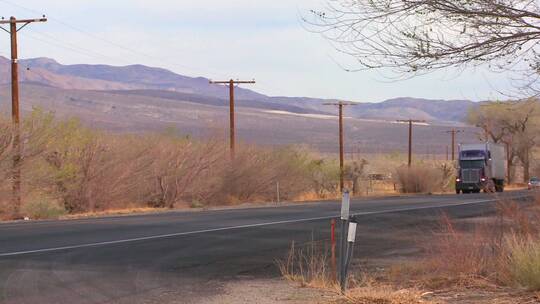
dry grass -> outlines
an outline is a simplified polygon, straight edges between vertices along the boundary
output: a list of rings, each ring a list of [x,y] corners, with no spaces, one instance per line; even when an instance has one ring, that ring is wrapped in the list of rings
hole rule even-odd
[[[369,286],[365,287],[355,288],[348,292],[346,296],[335,303],[352,304],[424,304],[432,303],[423,297],[424,293],[416,289],[407,289],[397,290],[390,286]]]
[[[331,303],[350,304],[404,304],[431,303],[423,298],[423,293],[417,289],[405,289],[397,290],[391,286],[387,285],[379,285],[369,278],[365,277],[358,281],[353,277],[349,278],[349,284],[352,288],[344,295],[340,295],[340,288],[333,275],[330,264],[329,255],[320,243],[315,242],[311,242],[303,247],[297,247],[293,242],[286,258],[276,262],[283,277],[290,282],[296,283],[303,287],[317,288],[332,291],[336,293],[336,299]]]
[[[298,283],[303,287],[308,287],[330,289],[338,289],[337,285],[331,270],[328,251],[323,249],[321,243],[311,242],[307,246],[297,247],[293,241],[287,256],[284,260],[275,261],[278,267],[282,276],[286,279],[292,282]]]
[[[59,218],[63,219],[77,219],[99,217],[121,215],[137,214],[150,213],[159,212],[163,210],[159,208],[143,207],[127,207],[120,209],[112,209],[104,211],[94,212],[89,212],[78,214],[70,214],[64,215]]]
[[[507,271],[512,282],[514,282],[530,290],[536,291],[540,291],[540,240],[531,238],[521,238],[514,235],[514,236],[507,239],[506,249],[507,248],[506,264]]]
[[[399,283],[406,282],[432,289],[443,289],[451,287],[468,287],[472,286],[481,287],[500,285],[507,286],[519,286],[535,291],[540,290],[540,243],[539,238],[540,208],[536,206],[526,208],[516,203],[507,201],[498,203],[496,216],[478,221],[471,227],[460,229],[445,215],[441,220],[441,228],[433,232],[434,239],[430,242],[424,245],[426,256],[417,262],[393,267],[388,274],[391,280]]]

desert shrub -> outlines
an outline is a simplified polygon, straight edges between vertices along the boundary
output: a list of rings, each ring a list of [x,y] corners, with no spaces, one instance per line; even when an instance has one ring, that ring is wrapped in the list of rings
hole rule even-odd
[[[291,199],[305,191],[310,186],[308,177],[309,171],[309,156],[305,151],[291,147],[279,148],[280,149],[263,148],[252,146],[243,146],[231,164],[225,164],[222,168],[220,183],[212,200],[217,201],[227,201],[230,203],[252,201],[269,201],[276,198],[276,187],[278,182],[280,189],[280,195],[283,200]]]
[[[310,187],[319,197],[324,198],[330,195],[337,193],[339,190],[339,179],[340,171],[339,164],[336,160],[330,159],[314,159],[309,162],[308,167],[308,176],[310,183]]]
[[[24,216],[27,216],[32,219],[55,219],[67,213],[63,205],[55,201],[46,199],[36,199],[29,201],[22,206],[22,212]]]
[[[426,165],[418,164],[410,167],[405,166],[399,167],[396,171],[396,181],[400,186],[400,190],[404,193],[428,193],[440,190],[442,190],[441,185],[441,174],[436,168]]]
[[[41,160],[47,168],[41,179],[45,189],[49,190],[49,195],[55,197],[62,202],[66,210],[71,213],[100,211],[112,208],[121,208],[137,202],[140,188],[144,184],[143,177],[147,173],[148,163],[147,145],[142,141],[143,137],[131,135],[111,135],[94,131],[81,126],[77,120],[71,120],[58,123],[55,136],[42,156]]]
[[[346,163],[344,171],[346,179],[352,181],[352,193],[355,195],[360,195],[362,191],[361,190],[361,183],[360,179],[364,177],[366,172],[366,168],[368,163],[364,158],[360,161],[354,161]]]
[[[187,202],[197,201],[201,204],[206,192],[210,192],[212,187],[206,188],[206,186],[213,182],[212,174],[218,171],[225,154],[223,144],[217,141],[197,142],[189,139],[172,136],[159,136],[150,140],[153,147],[148,153],[153,160],[147,178],[145,199],[151,206],[173,208],[175,204],[182,201]]]
[[[5,116],[0,116],[0,206],[4,205],[9,207],[4,208],[3,213],[8,214],[12,217],[19,217],[20,210],[21,206],[12,204],[12,183],[14,180],[14,159],[17,154],[19,160],[17,163],[18,169],[24,172],[35,171],[34,163],[39,160],[55,135],[54,127],[55,121],[53,115],[37,109],[30,113],[21,124],[19,131],[16,132],[10,120]],[[31,174],[22,174],[20,181],[22,185],[23,192],[21,194],[24,198],[25,192],[23,191],[31,192],[43,186],[36,180],[34,172]],[[15,139],[18,132],[19,136],[19,150],[15,149]]]

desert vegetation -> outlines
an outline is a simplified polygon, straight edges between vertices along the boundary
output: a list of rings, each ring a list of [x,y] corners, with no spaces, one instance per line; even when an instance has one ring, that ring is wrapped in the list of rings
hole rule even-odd
[[[406,166],[401,166],[396,169],[395,177],[399,186],[399,190],[403,193],[425,193],[444,192],[451,191],[454,186],[452,182],[454,180],[455,172],[454,168],[450,162],[433,162],[431,163],[419,163],[410,167]]]
[[[460,226],[447,217],[443,215],[440,228],[434,231],[435,241],[425,245],[427,255],[416,267],[412,267],[419,275],[420,281],[426,286],[454,283],[463,284],[472,284],[478,281],[488,282],[499,285],[522,288],[532,291],[540,291],[540,256],[538,251],[540,239],[540,207],[538,197],[534,206],[528,206],[510,201],[500,201],[497,207],[496,215],[479,221],[471,228]]]
[[[244,144],[239,147],[235,160],[231,161],[226,143],[214,138],[197,140],[170,130],[161,133],[147,134],[114,134],[91,129],[80,124],[77,119],[59,120],[53,114],[35,109],[21,124],[21,159],[19,163],[22,173],[22,203],[19,207],[12,199],[13,158],[16,154],[12,125],[8,117],[0,116],[0,218],[12,218],[29,217],[34,219],[57,217],[62,215],[104,211],[112,209],[147,208],[205,207],[215,205],[225,205],[246,202],[275,201],[278,182],[281,201],[300,198],[308,193],[315,198],[331,197],[336,194],[339,177],[339,169],[336,161],[331,158],[324,158],[301,147],[266,148]]]
[[[321,155],[301,146],[269,147],[241,144],[234,159],[230,159],[227,142],[216,138],[194,139],[173,129],[157,133],[131,134],[100,131],[84,126],[76,119],[58,119],[52,114],[36,108],[21,124],[21,140],[22,202],[19,206],[12,199],[13,158],[16,154],[14,147],[14,131],[8,116],[0,116],[0,218],[5,219],[28,217],[32,219],[54,218],[74,214],[100,213],[110,210],[141,210],[151,208],[202,208],[220,205],[233,205],[248,202],[275,202],[279,193],[280,201],[338,198],[339,164],[334,155]],[[427,160],[418,163],[412,171],[401,168],[404,158],[398,153],[347,160],[345,168],[346,185],[357,196],[403,192],[442,192],[447,190],[449,184],[445,181],[451,173],[445,162]],[[426,179],[425,172],[431,173],[433,178]]]
[[[527,203],[503,200],[499,201],[493,213],[468,219],[456,220],[445,214],[440,217],[437,224],[423,236],[412,241],[419,250],[414,256],[385,258],[370,262],[368,257],[362,257],[360,248],[349,278],[350,290],[340,298],[343,303],[433,303],[447,303],[434,294],[462,293],[466,290],[474,295],[484,291],[486,303],[500,296],[514,300],[520,297],[529,298],[537,298],[540,287],[540,200],[537,196],[535,200]],[[285,257],[276,263],[284,278],[302,287],[320,288],[339,293],[339,287],[332,266],[328,241],[323,240],[301,244],[293,244]],[[510,291],[517,295],[509,296]],[[358,243],[361,248],[362,239]]]

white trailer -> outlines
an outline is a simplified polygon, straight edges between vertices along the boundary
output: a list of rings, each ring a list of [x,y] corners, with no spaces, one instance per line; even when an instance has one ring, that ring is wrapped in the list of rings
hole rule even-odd
[[[501,145],[489,143],[483,144],[464,144],[459,146],[458,164],[457,165],[458,169],[456,181],[456,193],[464,193],[479,192],[483,190],[487,192],[491,192],[495,191],[500,192],[504,191],[504,183],[506,175],[506,158],[505,147]]]

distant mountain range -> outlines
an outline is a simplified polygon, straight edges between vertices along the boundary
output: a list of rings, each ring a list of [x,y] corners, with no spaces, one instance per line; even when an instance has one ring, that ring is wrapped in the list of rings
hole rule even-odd
[[[137,65],[120,67],[105,65],[63,65],[50,58],[20,60],[21,104],[23,111],[30,111],[35,105],[56,112],[58,116],[67,117],[76,116],[90,125],[116,131],[156,131],[173,126],[182,132],[197,136],[211,136],[217,134],[225,138],[228,125],[228,87],[210,84],[209,79],[183,76],[164,69]],[[361,103],[347,109],[347,127],[346,134],[349,145],[361,143],[367,152],[403,151],[407,144],[406,126],[396,123],[397,119],[423,119],[429,122],[429,126],[418,125],[415,140],[419,150],[443,154],[448,143],[446,136],[441,136],[448,127],[457,125],[469,130],[460,140],[473,141],[478,131],[463,124],[469,109],[476,104],[465,100],[432,100],[412,98],[397,98],[377,103]],[[267,96],[244,88],[236,88],[239,139],[264,144],[304,144],[315,147],[323,151],[334,152],[336,144],[336,109],[322,105],[329,100],[315,98]],[[10,61],[0,56],[0,110],[7,111],[9,107]]]
[[[211,104],[221,104],[228,99],[228,90],[223,86],[209,84],[209,79],[201,77],[195,78],[180,75],[164,69],[137,65],[119,67],[115,66],[79,64],[75,65],[63,65],[50,58],[20,59],[20,82],[39,84],[67,90],[104,91],[126,95],[136,95],[169,99],[174,100],[188,100],[196,103]],[[433,100],[403,97],[375,103],[362,103],[348,110],[347,114],[356,118],[389,120],[415,118],[446,123],[460,123],[464,121],[469,109],[475,103],[465,100]],[[321,105],[329,100],[300,97],[272,97],[261,94],[249,89],[237,88],[235,92],[240,106],[260,108],[267,108],[273,110],[289,111],[295,113],[334,113],[332,109]],[[0,56],[0,84],[8,84],[10,80],[8,59]]]

